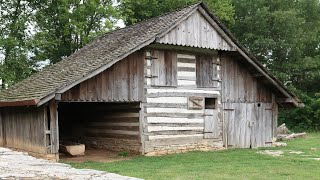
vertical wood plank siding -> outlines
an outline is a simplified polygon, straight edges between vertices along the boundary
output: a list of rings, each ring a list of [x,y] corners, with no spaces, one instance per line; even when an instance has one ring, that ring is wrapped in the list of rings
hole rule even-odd
[[[222,77],[222,101],[224,108],[224,135],[224,144],[230,147],[244,148],[257,147],[263,147],[270,146],[271,144],[275,129],[277,120],[277,115],[278,107],[276,104],[271,90],[249,71],[247,67],[246,67],[235,59],[227,55],[227,53],[222,53],[221,57]]]
[[[248,71],[246,67],[245,67],[234,59],[233,59],[225,53],[223,53],[221,58],[222,74],[223,78],[222,83],[223,94],[222,101],[225,102],[265,102],[272,103],[272,92],[267,86],[263,84]]]
[[[231,51],[232,49],[231,47],[219,34],[208,22],[197,10],[185,20],[178,25],[167,34],[160,38],[159,42],[163,44],[179,45],[186,46],[204,48],[215,49],[220,50]]]
[[[50,121],[47,123],[50,123],[50,152],[51,154],[55,154],[59,153],[59,133],[58,116],[58,106],[56,101],[52,100],[49,103],[49,113]]]
[[[143,69],[144,55],[141,51],[137,51],[124,59],[118,62],[111,67],[96,76],[89,79],[72,88],[66,92],[62,94],[62,101],[87,101],[96,102],[100,101],[107,102],[137,102],[143,100],[143,79],[144,73]]]
[[[3,111],[4,108],[0,108],[0,146],[3,146],[5,143],[4,138],[5,140],[4,133],[5,129],[4,128]]]
[[[47,114],[46,116],[45,106],[37,107],[9,107],[1,108],[1,118],[3,129],[5,134],[2,135],[2,139],[5,141],[3,145],[7,147],[20,149],[37,153],[46,154],[47,150],[45,136],[45,131],[44,126],[47,120]]]

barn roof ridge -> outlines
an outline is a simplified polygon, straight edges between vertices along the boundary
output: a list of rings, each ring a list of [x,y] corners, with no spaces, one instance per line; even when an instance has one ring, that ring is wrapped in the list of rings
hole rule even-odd
[[[146,20],[130,26],[112,31],[94,39],[93,41],[63,60],[34,74],[6,90],[0,91],[0,106],[18,106],[35,105],[40,106],[54,98],[56,93],[62,93],[76,85],[102,72],[117,62],[134,52],[156,41],[163,33],[172,29],[191,14],[199,9],[205,11],[218,25],[223,31],[234,43],[237,47],[237,51],[242,55],[264,74],[276,86],[287,96],[293,100],[295,105],[298,106],[300,100],[294,95],[263,66],[251,53],[247,51],[231,33],[209,9],[202,1],[198,3]]]

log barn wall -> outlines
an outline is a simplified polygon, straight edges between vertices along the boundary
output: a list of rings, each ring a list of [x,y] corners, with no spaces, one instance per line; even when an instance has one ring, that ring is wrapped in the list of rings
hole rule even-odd
[[[246,148],[255,147],[271,146],[272,139],[275,135],[275,131],[277,120],[278,107],[274,99],[275,96],[269,88],[259,80],[259,76],[255,76],[254,72],[250,72],[248,67],[235,58],[230,56],[226,53],[222,53],[221,57],[222,71],[222,102],[224,109],[224,144],[230,147]]]
[[[151,155],[173,153],[192,150],[204,150],[221,148],[222,144],[221,113],[221,100],[220,98],[221,84],[218,80],[220,72],[219,61],[217,57],[207,59],[207,64],[212,64],[211,73],[216,75],[215,83],[216,87],[206,87],[198,88],[197,83],[197,71],[203,71],[196,69],[197,65],[196,62],[197,56],[192,54],[180,54],[173,52],[169,53],[175,57],[170,58],[177,62],[175,73],[177,74],[177,82],[170,85],[166,84],[167,83],[153,84],[158,81],[167,81],[166,78],[159,77],[155,67],[159,65],[159,61],[166,56],[158,55],[162,53],[167,54],[159,50],[146,51],[145,70],[145,99],[143,103],[143,110],[144,112],[142,126],[144,145],[144,154]],[[198,97],[213,97],[217,99],[218,103],[217,116],[217,128],[214,133],[218,134],[216,138],[206,139],[204,137],[205,122],[204,117],[204,108],[196,110],[188,108],[188,98],[193,96]],[[166,71],[160,73],[166,73]]]
[[[47,110],[44,105],[40,107],[2,107],[0,111],[1,115],[1,134],[0,140],[1,145],[6,147],[29,151],[35,153],[46,154],[50,152],[49,142],[46,141],[46,130],[48,130],[48,125]]]
[[[60,141],[71,141],[84,143],[88,147],[101,149],[105,149],[117,152],[125,151],[132,153],[139,153],[140,151],[139,115],[140,107],[140,103],[100,103],[79,102],[75,103],[60,103],[59,106]]]
[[[118,62],[103,72],[83,82],[67,91],[61,95],[61,101],[70,101],[81,102],[85,101],[92,102],[140,102],[143,98],[143,61],[144,57],[142,51],[137,51],[124,59]]]

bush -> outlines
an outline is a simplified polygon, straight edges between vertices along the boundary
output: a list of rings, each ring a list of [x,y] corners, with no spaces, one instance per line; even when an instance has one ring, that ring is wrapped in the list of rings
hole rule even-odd
[[[309,131],[319,131],[320,129],[320,93],[311,96],[305,93],[300,93],[298,94],[301,99],[305,105],[305,106],[306,107],[302,108],[280,109],[279,120],[279,124],[286,123],[287,127],[291,130],[296,132]]]

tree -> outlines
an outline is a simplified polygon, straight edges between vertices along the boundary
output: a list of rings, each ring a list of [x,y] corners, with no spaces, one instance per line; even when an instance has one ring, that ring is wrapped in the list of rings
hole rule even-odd
[[[32,10],[28,8],[28,2],[20,0],[13,1],[0,1],[0,66],[0,78],[2,81],[2,88],[4,88],[6,84],[10,85],[27,77],[34,71],[32,68],[34,64],[28,57],[30,55],[28,49],[30,42],[30,34],[27,32],[30,21],[29,17],[31,16]]]
[[[88,43],[95,37],[113,29],[119,17],[117,7],[114,7],[112,0],[85,0],[81,1],[69,0],[53,0],[49,1],[45,0],[34,0],[31,5],[34,9],[38,9],[35,15],[35,19],[37,32],[34,39],[33,48],[34,55],[33,59],[38,60],[50,60],[51,63],[55,63],[68,56]]]
[[[320,24],[320,4],[318,0],[300,0],[296,1],[286,0],[233,0],[233,4],[235,9],[235,23],[231,26],[231,30],[248,49],[255,54],[262,63],[289,88],[295,92],[302,99],[306,106],[305,108],[288,110],[282,112],[280,121],[285,122],[292,128],[297,128],[320,129],[320,118],[318,109],[319,107],[319,98],[316,94],[320,92]]]
[[[120,6],[121,13],[124,19],[126,25],[130,25],[144,20],[153,17],[158,16],[164,13],[175,10],[179,8],[199,2],[198,0],[174,0],[176,1],[168,0],[134,0],[136,1],[128,0],[120,0],[121,5]],[[204,1],[215,14],[224,22],[228,24],[232,24],[234,22],[233,18],[234,14],[234,10],[230,0],[208,0]]]

